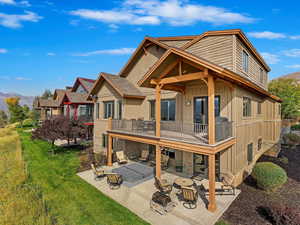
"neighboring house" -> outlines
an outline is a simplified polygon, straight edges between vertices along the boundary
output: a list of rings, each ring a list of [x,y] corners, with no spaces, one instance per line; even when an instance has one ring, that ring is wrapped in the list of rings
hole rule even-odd
[[[124,150],[127,154],[140,151],[148,148],[156,162],[156,176],[161,176],[160,162],[162,153],[170,156],[170,167],[176,167],[181,166],[184,174],[190,176],[198,176],[209,179],[209,204],[208,209],[213,212],[216,208],[215,193],[215,181],[219,179],[221,173],[232,173],[235,177],[235,184],[239,185],[250,172],[257,159],[265,152],[278,147],[281,120],[280,109],[281,100],[267,91],[267,86],[269,67],[241,30],[227,30],[223,31],[211,31],[195,36],[164,37],[156,38],[146,37],[138,47],[120,73],[116,75],[101,73],[88,96],[95,102],[94,119],[94,152],[103,152],[107,155],[108,165],[112,165],[112,151]]]
[[[60,115],[61,113],[61,107],[58,103],[58,102],[52,99],[46,99],[38,98],[34,100],[33,107],[35,110],[39,111],[40,115],[40,120],[42,120],[42,121],[50,118],[53,116]]]

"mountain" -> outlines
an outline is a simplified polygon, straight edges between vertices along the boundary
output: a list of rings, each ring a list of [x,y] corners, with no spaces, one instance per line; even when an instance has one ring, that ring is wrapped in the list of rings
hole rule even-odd
[[[5,98],[12,97],[19,97],[20,99],[20,105],[28,105],[31,109],[32,107],[33,101],[35,97],[33,96],[25,96],[15,93],[4,93],[0,92],[0,110],[3,110],[7,112],[7,110],[8,110],[5,102]]]
[[[298,72],[296,72],[288,74],[278,77],[278,78],[282,78],[295,79],[299,81],[300,81],[300,71]]]

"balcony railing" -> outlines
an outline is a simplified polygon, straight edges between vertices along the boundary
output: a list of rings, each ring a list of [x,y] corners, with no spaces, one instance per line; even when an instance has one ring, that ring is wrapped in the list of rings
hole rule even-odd
[[[179,140],[196,143],[208,143],[208,125],[199,123],[189,123],[181,121],[161,121],[161,137],[164,138]],[[146,136],[155,137],[155,121],[135,120],[118,120],[114,119],[112,122],[112,131],[120,131],[135,134]],[[224,121],[216,121],[216,142],[224,140],[232,136],[232,122]]]

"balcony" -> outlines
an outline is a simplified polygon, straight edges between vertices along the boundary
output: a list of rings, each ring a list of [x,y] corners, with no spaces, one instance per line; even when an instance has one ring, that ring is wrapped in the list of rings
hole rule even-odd
[[[196,144],[208,144],[208,124],[194,123],[190,123],[182,121],[160,121],[160,138],[171,140],[181,141]],[[120,120],[112,119],[112,127],[111,131],[119,132],[129,134],[140,136],[156,138],[156,128],[155,121],[143,120]],[[232,122],[216,118],[216,125],[215,134],[216,142],[222,141],[232,137]]]

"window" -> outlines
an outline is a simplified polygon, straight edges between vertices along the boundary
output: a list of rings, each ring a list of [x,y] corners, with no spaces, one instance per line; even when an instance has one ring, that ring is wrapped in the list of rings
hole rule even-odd
[[[163,150],[163,154],[167,155],[168,156],[170,157],[168,158],[175,159],[175,150],[166,148],[166,149]]]
[[[76,91],[78,93],[83,93],[83,94],[88,92],[82,87],[84,86],[80,85],[79,85]]]
[[[249,61],[248,63],[249,57],[249,56],[247,52],[245,51],[243,51],[242,54],[242,63],[243,71],[247,73],[248,73],[248,65]]]
[[[122,102],[120,99],[118,102],[118,119],[120,119],[121,121],[122,117]]]
[[[215,117],[219,117],[220,115],[220,96],[215,96]]]
[[[169,99],[167,100],[162,100],[161,103],[161,120],[168,121],[175,121],[176,113],[176,103],[175,99]],[[150,119],[155,119],[155,102],[156,101],[152,100],[148,103],[150,103]]]
[[[279,102],[278,107],[278,114],[281,115],[281,104]]]
[[[243,116],[246,117],[250,117],[251,115],[251,99],[247,97],[243,97]]]
[[[262,138],[259,138],[258,141],[258,148],[257,146],[258,150],[261,150],[262,146]]]
[[[108,135],[106,134],[102,134],[102,147],[107,147],[108,141]]]
[[[264,81],[264,72],[262,68],[260,68],[260,73],[259,74],[260,78],[259,76],[260,82],[261,83],[265,82]]]
[[[96,118],[99,119],[99,115],[100,103],[96,103]]]
[[[261,102],[257,102],[257,114],[261,114]]]
[[[249,165],[253,160],[253,143],[251,143],[247,145],[247,159]]]
[[[114,101],[110,101],[108,102],[104,102],[104,118],[107,119],[111,117],[114,118]]]

